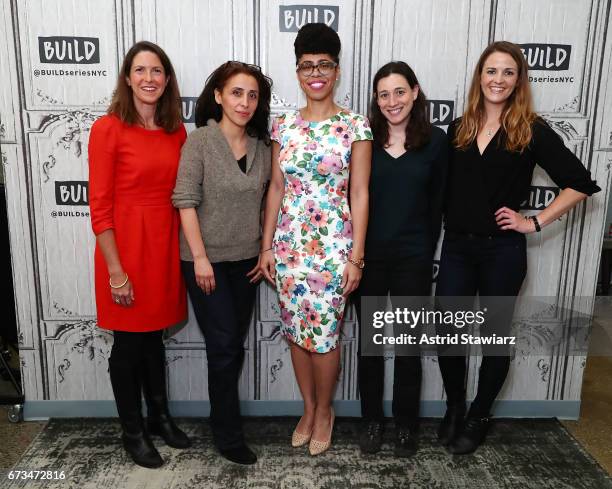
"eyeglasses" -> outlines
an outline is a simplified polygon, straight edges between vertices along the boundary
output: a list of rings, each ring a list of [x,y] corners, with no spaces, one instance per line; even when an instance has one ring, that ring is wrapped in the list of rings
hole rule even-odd
[[[314,70],[317,69],[321,76],[325,76],[329,75],[338,65],[338,63],[330,61],[321,61],[317,64],[307,61],[297,65],[297,69],[296,70],[301,76],[308,77],[312,76],[314,74]]]

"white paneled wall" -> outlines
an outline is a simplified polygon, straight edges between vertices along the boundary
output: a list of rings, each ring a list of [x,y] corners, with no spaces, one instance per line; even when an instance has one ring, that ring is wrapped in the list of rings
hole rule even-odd
[[[295,28],[309,18],[328,21],[338,30],[343,46],[336,101],[359,112],[366,112],[371,94],[371,80],[379,65],[398,58],[412,65],[431,104],[433,122],[445,128],[462,111],[473,68],[483,48],[491,41],[505,39],[522,44],[531,66],[536,107],[590,169],[604,191],[529,240],[529,273],[522,292],[523,296],[593,295],[610,179],[612,144],[612,41],[607,29],[611,18],[609,2],[601,0],[435,0],[337,0],[323,7],[317,1],[301,0],[297,6],[284,0],[179,0],[83,0],[75,3],[58,0],[0,0],[0,64],[4,70],[0,93],[2,157],[5,173],[24,386],[28,400],[95,400],[112,398],[106,364],[113,336],[96,328],[92,276],[93,238],[86,204],[87,144],[91,123],[106,110],[124,53],[134,41],[145,39],[159,43],[172,58],[180,84],[187,127],[191,131],[194,103],[211,71],[230,58],[258,64],[274,81],[272,107],[274,114],[304,103],[296,80],[293,47]],[[246,345],[247,351],[240,389],[243,400],[299,400],[287,345],[279,334],[279,312],[275,291],[262,284]],[[564,345],[539,357],[517,356],[501,398],[519,400],[579,400],[584,358],[559,356]],[[169,393],[174,400],[207,400],[206,346],[193,320],[168,340]],[[343,363],[336,399],[357,400],[356,356],[358,335],[352,310],[346,318],[342,343]],[[444,396],[435,356],[424,359],[423,400],[441,400]],[[554,185],[544,172],[535,171],[530,210],[541,209]],[[477,360],[472,361],[469,383],[472,393],[477,377]],[[390,374],[385,391],[390,394]]]

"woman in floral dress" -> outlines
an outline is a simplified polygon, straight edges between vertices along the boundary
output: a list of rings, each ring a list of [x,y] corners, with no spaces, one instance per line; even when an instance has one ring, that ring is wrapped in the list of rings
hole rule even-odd
[[[368,209],[368,189],[372,135],[366,118],[336,105],[333,99],[333,89],[340,72],[338,66],[340,43],[338,35],[325,24],[306,24],[298,33],[295,44],[298,80],[306,98],[306,106],[298,111],[281,115],[273,123],[272,177],[268,194],[262,244],[262,270],[267,279],[278,288],[281,312],[281,332],[289,341],[295,374],[304,402],[304,413],[292,435],[292,446],[301,446],[310,441],[309,450],[312,455],[324,452],[330,446],[334,415],[331,405],[339,370],[340,351],[337,347],[347,296],[358,287],[364,265],[363,258]],[[351,206],[349,207],[349,180]]]

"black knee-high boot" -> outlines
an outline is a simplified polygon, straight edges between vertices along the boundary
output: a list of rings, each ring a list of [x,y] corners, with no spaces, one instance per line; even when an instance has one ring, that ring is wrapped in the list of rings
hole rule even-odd
[[[143,367],[143,383],[145,399],[147,407],[147,426],[150,434],[162,437],[166,444],[174,448],[187,448],[191,446],[191,442],[185,433],[177,427],[169,413],[166,393],[165,350],[161,335],[154,332],[145,346]]]
[[[141,395],[141,386],[139,370],[137,364],[119,356],[114,349],[109,360],[109,367],[110,377],[122,429],[122,438],[123,446],[135,463],[143,467],[156,468],[163,465],[163,460],[153,445],[145,430],[142,416]]]

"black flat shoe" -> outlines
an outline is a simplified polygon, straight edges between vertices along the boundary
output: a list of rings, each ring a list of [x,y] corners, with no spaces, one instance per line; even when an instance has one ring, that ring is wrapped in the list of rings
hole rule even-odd
[[[378,421],[373,420],[364,423],[364,428],[359,439],[360,451],[365,454],[373,454],[379,452],[382,444],[383,428],[382,423]]]
[[[408,458],[416,454],[418,447],[417,434],[415,429],[411,430],[406,427],[399,427],[396,432],[396,437],[394,449],[394,456],[402,458]]]
[[[438,428],[437,434],[439,442],[444,446],[449,445],[461,430],[465,415],[465,404],[463,401],[462,403],[448,406],[445,415]]]
[[[230,461],[238,464],[247,465],[251,465],[257,463],[257,457],[255,453],[246,445],[242,445],[242,446],[234,448],[219,450],[220,454],[225,458]]]
[[[452,442],[448,447],[448,451],[453,454],[460,455],[473,453],[484,441],[490,425],[490,418],[488,417],[479,418],[473,417],[468,417],[462,430],[460,433]]]
[[[152,443],[149,437],[143,432],[133,434],[124,432],[122,435],[123,446],[132,459],[137,465],[148,468],[157,468],[162,466],[164,462],[160,455]]]
[[[183,449],[191,447],[192,443],[185,433],[179,428],[176,425],[171,417],[167,415],[158,415],[160,416],[147,418],[147,426],[148,430],[151,435],[160,436],[165,442],[169,446],[174,448]]]

